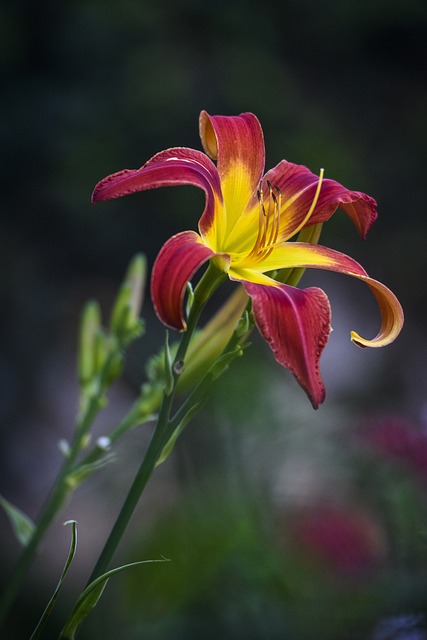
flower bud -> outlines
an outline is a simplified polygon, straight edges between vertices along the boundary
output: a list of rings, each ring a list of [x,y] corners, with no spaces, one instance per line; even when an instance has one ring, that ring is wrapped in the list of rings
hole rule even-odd
[[[125,344],[139,336],[142,331],[142,325],[139,318],[144,296],[146,277],[146,259],[142,254],[138,254],[133,259],[130,264],[123,282],[121,286],[114,305],[111,316],[111,332],[116,335],[121,342]]]
[[[97,301],[89,301],[84,308],[81,317],[79,341],[78,373],[81,386],[85,386],[92,381],[97,372],[97,348],[98,336],[100,329],[100,310]]]

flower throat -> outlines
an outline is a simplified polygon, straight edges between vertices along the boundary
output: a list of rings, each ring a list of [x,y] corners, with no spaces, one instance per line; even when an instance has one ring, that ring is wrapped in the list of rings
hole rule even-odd
[[[259,208],[259,221],[257,238],[251,250],[245,257],[245,261],[249,259],[252,265],[264,261],[271,253],[277,244],[281,244],[287,241],[301,230],[307,223],[312,215],[318,201],[324,174],[324,169],[321,169],[315,193],[310,207],[306,215],[297,227],[291,234],[279,239],[281,211],[282,195],[280,188],[276,185],[273,187],[267,179],[268,194],[265,198],[261,182],[257,193]]]

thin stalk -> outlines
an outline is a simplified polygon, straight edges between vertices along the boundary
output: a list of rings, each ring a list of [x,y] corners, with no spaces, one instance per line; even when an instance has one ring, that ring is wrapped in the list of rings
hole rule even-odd
[[[211,263],[194,291],[194,300],[189,313],[186,332],[182,335],[172,367],[173,384],[170,395],[164,392],[161,406],[155,429],[148,447],[130,490],[92,573],[89,579],[88,584],[106,572],[148,481],[154,470],[156,463],[159,458],[173,431],[173,426],[170,421],[170,414],[176,390],[179,374],[175,365],[184,360],[192,336],[203,308],[212,294],[221,283],[225,276],[216,268]]]
[[[0,602],[0,624],[6,616],[18,593],[22,583],[30,567],[33,562],[42,538],[66,499],[69,488],[67,484],[67,478],[81,449],[82,439],[101,407],[99,396],[94,396],[89,400],[85,410],[81,412],[72,446],[68,455],[64,461],[51,492],[45,504],[36,527],[29,542],[23,551],[14,569],[8,584],[2,595]]]

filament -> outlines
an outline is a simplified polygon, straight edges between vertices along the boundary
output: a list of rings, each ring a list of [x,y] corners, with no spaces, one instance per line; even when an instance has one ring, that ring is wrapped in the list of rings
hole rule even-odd
[[[265,206],[261,184],[257,194],[259,205],[259,220],[257,237],[251,250],[244,259],[249,259],[253,262],[258,263],[263,261],[271,252],[276,244],[279,233],[280,225],[281,191],[276,185],[273,189],[271,182],[267,181],[268,191],[269,189],[268,203],[267,207]]]

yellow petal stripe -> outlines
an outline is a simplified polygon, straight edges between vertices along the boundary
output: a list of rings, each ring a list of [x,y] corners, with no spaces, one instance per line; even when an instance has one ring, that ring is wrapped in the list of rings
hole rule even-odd
[[[306,268],[317,268],[334,271],[360,279],[368,285],[375,297],[379,306],[382,319],[380,331],[374,339],[370,340],[364,338],[355,332],[351,332],[351,340],[360,347],[380,347],[385,346],[393,342],[402,329],[404,317],[401,305],[393,293],[383,284],[369,277],[361,265],[345,254],[321,246],[295,242],[291,242],[274,249],[270,256],[260,265],[253,265],[252,269],[243,270],[229,269],[239,278],[262,284],[266,283],[262,278],[260,271],[268,271],[277,269],[301,267]],[[258,275],[254,274],[258,271]]]

